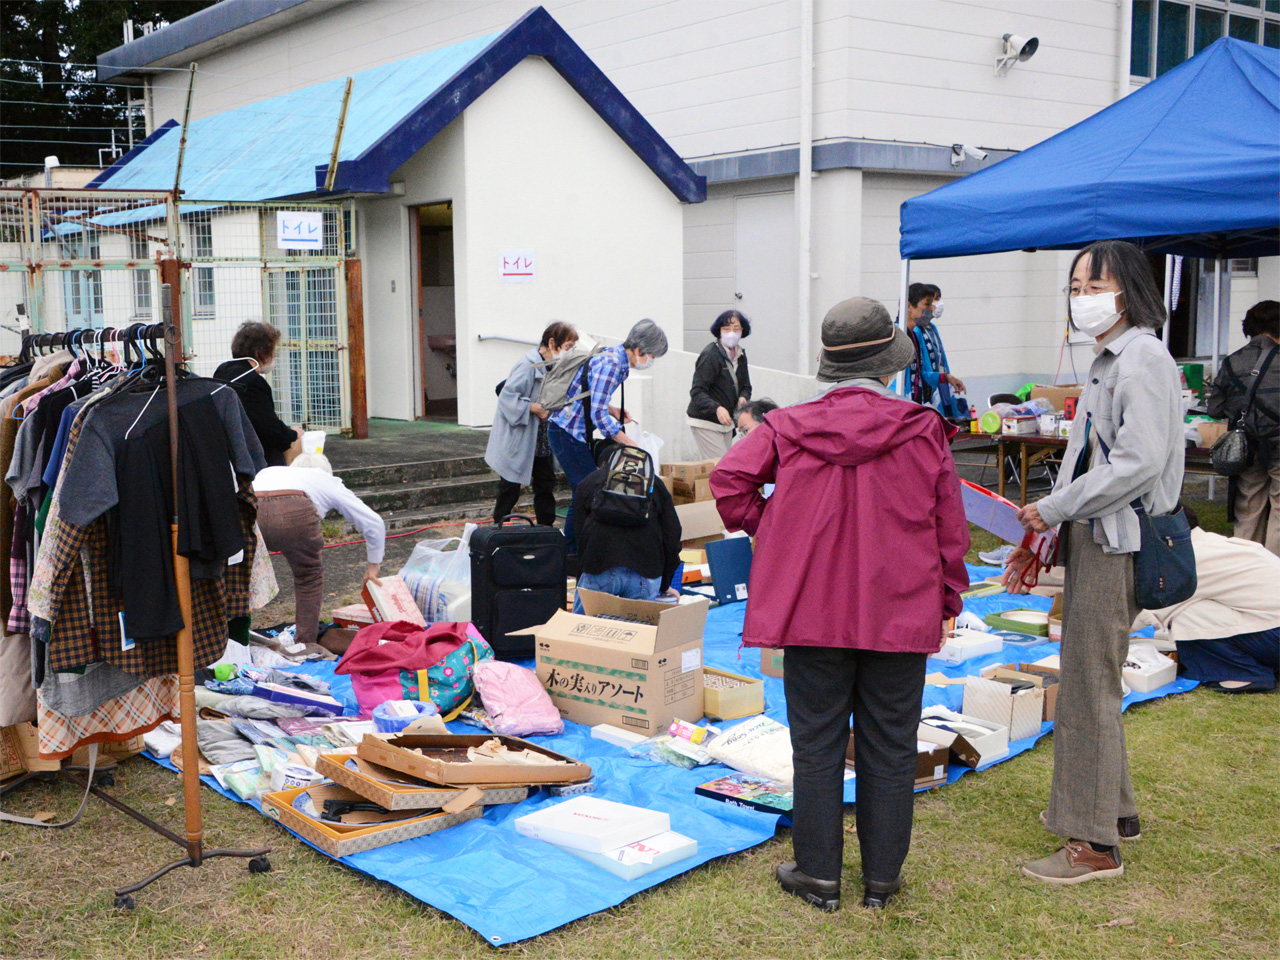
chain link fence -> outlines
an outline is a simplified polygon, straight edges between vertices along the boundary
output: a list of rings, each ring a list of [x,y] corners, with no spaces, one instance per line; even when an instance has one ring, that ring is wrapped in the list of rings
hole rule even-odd
[[[193,371],[207,377],[230,356],[231,340],[240,324],[249,320],[270,322],[282,333],[271,378],[280,417],[315,429],[348,430],[351,418],[344,260],[355,255],[354,218],[350,204],[175,202],[168,192],[130,191],[0,189],[0,355],[18,353],[23,330],[50,332],[156,322],[161,319],[159,260],[176,257],[184,264],[181,280],[184,345]]]

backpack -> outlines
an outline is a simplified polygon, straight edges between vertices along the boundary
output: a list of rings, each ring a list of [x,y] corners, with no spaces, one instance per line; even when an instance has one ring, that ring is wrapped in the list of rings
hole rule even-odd
[[[619,446],[609,454],[607,476],[603,487],[593,494],[591,504],[592,517],[596,521],[614,526],[636,528],[645,526],[653,512],[653,503],[650,495],[654,488],[655,479],[652,461],[647,451],[632,446]]]
[[[589,351],[576,348],[565,353],[548,368],[543,378],[538,403],[549,412],[555,412],[589,395],[589,391],[574,393],[578,378],[587,361],[602,351],[603,347],[598,346]]]

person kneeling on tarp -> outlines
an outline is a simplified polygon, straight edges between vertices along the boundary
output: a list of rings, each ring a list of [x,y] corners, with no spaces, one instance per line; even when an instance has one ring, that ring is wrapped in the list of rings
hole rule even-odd
[[[1167,632],[1176,645],[1182,676],[1227,693],[1262,692],[1276,690],[1280,661],[1280,607],[1276,586],[1280,581],[1280,559],[1258,542],[1213,534],[1200,528],[1195,513],[1184,504],[1183,509],[1191,526],[1192,545],[1196,563],[1197,587],[1195,594],[1183,603],[1139,614],[1134,628],[1151,625]]]
[[[678,597],[678,590],[670,584],[679,562],[682,530],[671,495],[655,473],[648,453],[638,448],[623,446],[612,451],[604,465],[583,479],[574,492],[574,511],[579,520],[578,546],[581,570],[577,583],[578,587],[629,599],[656,600],[665,593],[670,597]],[[584,613],[580,597],[575,596],[574,613]]]
[[[380,516],[366,505],[335,476],[327,458],[320,454],[304,453],[295,458],[289,467],[269,467],[257,473],[253,484],[258,503],[258,523],[268,550],[283,554],[294,578],[295,596],[296,643],[312,644],[316,641],[322,602],[324,572],[321,554],[324,544],[320,521],[334,508],[358,529],[366,544],[367,565],[362,581],[377,581],[384,554],[385,526]]]
[[[944,619],[960,614],[968,577],[964,561],[970,538],[947,437],[957,432],[933,410],[898,396],[887,385],[915,356],[908,334],[894,324],[883,304],[859,296],[829,310],[821,326],[822,353],[816,377],[828,390],[816,399],[774,411],[723,457],[709,479],[724,526],[756,535],[743,632],[744,646],[785,648],[784,680],[794,768],[793,842],[796,862],[780,864],[775,873],[783,889],[824,910],[838,909],[843,858],[844,766],[851,714],[857,767],[857,832],[865,890],[863,905],[883,908],[902,885],[900,870],[910,847],[919,722],[928,656],[940,650]],[[777,483],[773,496],[765,500],[762,486]]]

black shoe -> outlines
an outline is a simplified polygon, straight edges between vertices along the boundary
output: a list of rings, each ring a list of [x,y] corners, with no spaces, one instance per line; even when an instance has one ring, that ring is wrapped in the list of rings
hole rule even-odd
[[[900,877],[892,883],[886,883],[868,880],[864,880],[864,894],[862,903],[864,907],[875,909],[884,909],[889,903],[893,897],[901,888],[902,882]]]
[[[1141,833],[1139,816],[1135,815],[1130,817],[1123,817],[1118,819],[1117,826],[1119,836],[1122,841],[1132,841],[1141,839]]]
[[[794,862],[779,864],[775,871],[777,880],[785,891],[804,900],[817,908],[827,912],[838,910],[840,902],[840,881],[824,881],[815,879],[798,870]]]

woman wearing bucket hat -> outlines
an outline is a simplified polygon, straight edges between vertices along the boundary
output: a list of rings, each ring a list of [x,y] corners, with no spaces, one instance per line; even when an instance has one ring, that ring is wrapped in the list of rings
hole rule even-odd
[[[785,648],[785,686],[794,760],[793,862],[779,865],[776,876],[785,890],[827,911],[838,908],[843,844],[843,773],[851,715],[857,768],[857,826],[866,906],[883,907],[898,890],[911,836],[916,747],[927,656],[940,650],[943,620],[959,614],[968,579],[963,559],[970,543],[957,478],[947,440],[956,431],[931,409],[898,397],[886,384],[915,357],[911,342],[879,302],[858,296],[833,306],[822,323],[822,350],[817,377],[826,389],[818,398],[776,411],[726,454],[709,480],[726,527],[757,535],[743,633],[744,646]],[[763,499],[761,486],[776,483],[772,498]],[[893,509],[885,509],[887,491],[892,491]]]

